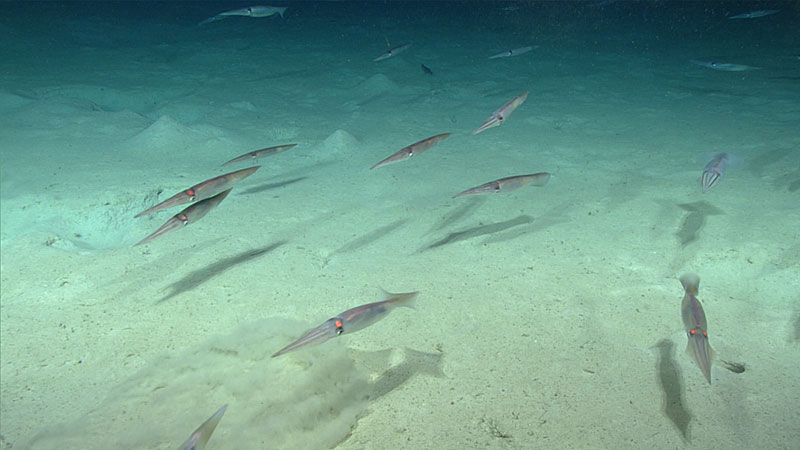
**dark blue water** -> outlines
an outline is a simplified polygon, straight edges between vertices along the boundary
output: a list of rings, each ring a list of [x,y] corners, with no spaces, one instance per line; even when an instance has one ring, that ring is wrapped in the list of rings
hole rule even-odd
[[[207,448],[483,448],[798,447],[797,388],[800,270],[800,2],[287,2],[284,17],[231,17],[198,25],[218,13],[252,5],[238,2],[2,2],[0,12],[0,238],[2,265],[0,332],[0,435],[15,448],[175,448],[222,404],[230,405]],[[259,161],[259,171],[236,184],[228,197],[200,219],[137,247],[133,245],[190,206],[190,202],[138,219],[134,215],[201,182],[239,168],[220,165],[246,152],[287,143],[297,146]],[[394,292],[421,291],[416,311],[401,308],[367,329],[273,359],[270,355],[338,312],[381,299],[379,287]],[[680,275],[697,272],[713,350],[711,385],[685,352]],[[459,192],[500,178],[540,172],[552,174],[548,184],[454,199]],[[417,141],[447,132],[450,137],[402,162],[370,170],[376,163]],[[700,182],[705,165],[721,151],[736,156],[719,181],[704,194]],[[500,106],[527,91],[528,97],[502,125],[471,135]],[[779,11],[759,18],[731,20],[731,16],[758,10]],[[373,61],[383,52],[406,43],[412,45],[388,59]],[[489,56],[529,46],[531,51],[489,60]]]

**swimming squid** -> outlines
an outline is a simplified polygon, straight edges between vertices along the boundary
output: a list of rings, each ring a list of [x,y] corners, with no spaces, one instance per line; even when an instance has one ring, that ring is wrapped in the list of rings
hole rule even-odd
[[[513,176],[491,181],[475,187],[471,188],[453,196],[455,198],[471,195],[479,195],[496,193],[512,191],[529,185],[538,186],[543,186],[547,184],[550,178],[550,174],[546,172],[532,174]]]
[[[375,62],[384,60],[396,55],[404,51],[409,48],[413,44],[407,43],[389,49],[381,54],[377,57],[372,60]]]
[[[239,181],[252,175],[260,166],[252,167],[232,172],[215,177],[195,185],[185,190],[134,216],[136,218],[179,205],[201,200],[209,198],[231,187]]]
[[[210,210],[214,208],[225,199],[230,192],[232,187],[210,198],[205,199],[193,204],[171,218],[154,232],[146,237],[135,245],[136,246],[146,243],[176,229],[181,228],[197,221],[207,214]]]
[[[223,415],[227,407],[227,404],[223,406],[193,432],[187,440],[179,448],[179,450],[203,450]]]
[[[529,46],[525,46],[527,47],[522,47],[508,50],[489,56],[488,59],[493,59],[502,58],[520,55],[531,51],[535,47]]]
[[[713,351],[709,342],[706,317],[703,309],[697,297],[699,286],[699,278],[696,274],[688,273],[680,277],[680,281],[684,287],[685,293],[682,302],[681,309],[683,322],[688,336],[687,352],[691,354],[707,380],[711,385],[711,363],[713,356]]]
[[[710,154],[711,158],[707,165],[705,166],[700,180],[703,192],[704,194],[706,192],[719,182],[725,174],[728,167],[741,164],[742,158],[732,153],[720,152]]]
[[[260,6],[252,6],[249,7],[223,12],[202,21],[197,25],[204,25],[208,23],[224,19],[229,17],[236,16],[252,17],[256,18],[267,17],[278,14],[283,18],[285,12],[288,7]]]
[[[434,146],[451,135],[451,133],[443,133],[422,140],[406,147],[396,152],[390,156],[371,167],[370,170],[380,167],[405,160],[414,156],[420,154]]]
[[[295,341],[271,356],[276,357],[308,346],[317,345],[345,333],[353,333],[369,326],[386,317],[391,310],[399,306],[408,307],[414,309],[415,300],[418,292],[396,294],[386,293],[387,298],[383,301],[366,304],[348,310],[326,321],[320,325],[308,331]]]
[[[241,155],[228,161],[223,164],[224,165],[256,160],[268,156],[279,153],[292,148],[298,144],[287,144],[285,145],[275,146],[254,151]]]
[[[527,98],[529,92],[526,92],[516,97],[499,108],[482,124],[472,132],[472,136],[491,128],[501,125]]]

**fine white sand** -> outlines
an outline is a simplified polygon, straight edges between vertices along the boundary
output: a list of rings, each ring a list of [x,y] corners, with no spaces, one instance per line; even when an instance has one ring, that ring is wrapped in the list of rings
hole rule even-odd
[[[799,12],[787,3],[778,15],[732,22],[725,18],[764,5],[696,3],[404,3],[291,2],[284,18],[232,18],[197,27],[198,21],[241,4],[7,3],[0,19],[0,251],[0,428],[6,448],[175,448],[224,403],[229,405],[208,449],[332,448],[353,449],[426,448],[797,448],[800,444],[800,110]],[[227,199],[198,222],[137,247],[132,246],[181,210],[181,206],[136,220],[133,215],[198,182],[245,166],[219,166],[247,151],[291,142],[298,146],[262,160],[260,171],[236,185]],[[420,291],[416,310],[401,308],[370,328],[274,359],[269,356],[313,326],[354,306],[381,300],[380,288],[395,292]],[[695,271],[716,357],[710,386],[685,348],[679,275]],[[553,175],[548,185],[482,197],[450,198],[463,190],[501,177],[545,171]],[[731,152],[744,159],[705,195],[697,184],[708,152]],[[420,156],[375,170],[368,168],[406,145],[446,131],[453,135]],[[528,100],[502,126],[470,135],[496,108],[525,91]],[[746,64],[761,70],[727,73],[692,64],[691,60]],[[489,60],[488,55],[525,45],[539,46],[525,55]],[[385,61],[371,61],[388,47],[411,42],[411,48]],[[743,374],[726,370],[721,360],[744,364]]]

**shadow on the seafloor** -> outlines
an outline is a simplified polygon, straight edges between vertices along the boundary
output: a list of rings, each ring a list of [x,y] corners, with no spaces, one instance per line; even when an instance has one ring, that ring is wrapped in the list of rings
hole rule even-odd
[[[753,156],[747,162],[747,167],[754,177],[764,179],[771,179],[770,183],[776,191],[785,189],[792,193],[800,190],[800,168],[792,160],[796,149],[785,147],[778,147]],[[769,177],[765,177],[765,173],[769,174]]]
[[[681,247],[685,247],[699,238],[699,234],[704,226],[708,216],[725,214],[721,210],[705,201],[700,201],[696,202],[680,204],[678,206],[686,212],[684,216],[679,229],[675,234]]]
[[[787,190],[790,192],[795,192],[800,190],[800,167],[793,172],[777,179],[776,182],[785,182],[787,186]]]
[[[344,244],[344,245],[333,251],[329,257],[333,256],[335,254],[339,254],[351,252],[367,246],[368,245],[378,240],[386,237],[406,223],[408,219],[400,219],[386,225],[379,227],[372,231]]]
[[[298,177],[295,178],[273,183],[265,183],[242,191],[237,194],[240,195],[248,195],[258,193],[269,190],[272,190],[299,182],[307,178],[308,177]]]
[[[261,248],[248,250],[227,258],[222,259],[216,262],[191,272],[179,280],[169,286],[170,292],[155,303],[159,304],[175,296],[193,289],[214,277],[232,268],[237,265],[244,263],[270,252],[285,244],[287,241],[280,241]]]
[[[480,236],[495,234],[507,230],[511,228],[530,223],[533,221],[533,217],[526,215],[521,215],[505,221],[487,224],[483,224],[460,231],[452,232],[443,238],[436,241],[427,246],[423,247],[420,251],[430,250],[431,249]]]
[[[757,178],[763,177],[764,173],[769,173],[774,176],[775,166],[784,167],[790,166],[794,153],[795,149],[788,147],[783,147],[777,146],[770,149],[765,149],[765,151],[750,155],[744,160],[745,168]]]
[[[687,443],[691,441],[689,426],[692,418],[690,411],[685,407],[684,388],[679,368],[674,359],[674,343],[667,339],[662,339],[657,344],[658,354],[657,371],[659,386],[662,392],[662,409],[664,414],[672,423]]]
[[[400,349],[393,349],[371,352],[355,352],[354,358],[359,365],[364,366],[373,373],[380,373],[370,384],[368,391],[368,396],[371,401],[395,390],[417,374],[422,374],[439,378],[445,376],[441,368],[443,352],[428,353],[407,348]],[[402,353],[402,361],[393,365],[391,360],[398,351]]]
[[[479,199],[473,199],[473,201],[467,201],[452,210],[438,221],[431,230],[431,232],[441,230],[449,226],[454,224],[471,213],[487,200],[484,198]]]

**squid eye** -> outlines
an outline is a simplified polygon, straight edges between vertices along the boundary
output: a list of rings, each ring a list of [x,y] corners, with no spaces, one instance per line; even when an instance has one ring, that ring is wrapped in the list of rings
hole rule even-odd
[[[341,335],[343,332],[343,324],[340,320],[336,320],[335,322],[336,330],[337,335]]]
[[[694,336],[697,332],[697,330],[695,329],[693,329],[689,331],[689,334],[690,336]]]

